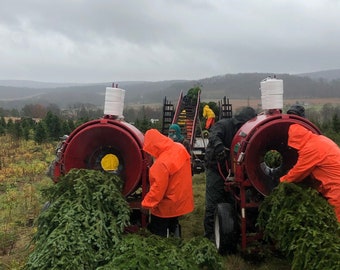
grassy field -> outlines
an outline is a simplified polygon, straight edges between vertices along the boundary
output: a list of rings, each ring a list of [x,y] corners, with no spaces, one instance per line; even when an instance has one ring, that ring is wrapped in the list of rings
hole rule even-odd
[[[0,151],[1,156],[0,161],[0,270],[7,269],[21,269],[25,263],[27,257],[31,251],[29,244],[36,230],[35,221],[39,214],[46,200],[42,196],[40,192],[42,188],[54,184],[45,174],[50,161],[54,158],[54,153],[55,145],[50,144],[38,145],[31,141],[16,141],[7,136],[2,136],[0,140],[2,147]],[[181,219],[182,229],[182,234],[184,239],[189,239],[193,237],[203,235],[203,228],[205,181],[205,173],[193,176],[193,183],[195,199],[195,210],[190,214],[185,216]],[[256,256],[250,259],[239,254],[222,257],[226,269],[241,269],[245,270],[256,269],[290,269],[289,263],[284,259],[272,254],[265,257],[261,257],[261,260]]]
[[[44,200],[39,191],[45,186],[50,185],[52,181],[45,176],[45,173],[50,160],[53,158],[54,146],[50,144],[38,145],[31,141],[22,141],[14,140],[8,136],[1,136],[0,163],[0,269],[20,269],[30,251],[28,245],[32,238],[36,230],[34,222],[41,210]]]
[[[224,265],[226,270],[232,269],[249,270],[273,270],[271,269],[280,270],[286,270],[290,269],[290,265],[286,259],[282,257],[277,253],[273,253],[261,254],[261,256],[257,256],[256,254],[250,255],[240,254],[228,255],[223,257]],[[182,237],[185,239],[189,239],[189,238],[204,234],[203,222],[205,201],[205,175],[206,174],[202,173],[198,175],[194,175],[193,179],[193,183],[195,203],[195,208],[193,212],[183,217],[180,222],[182,227]]]

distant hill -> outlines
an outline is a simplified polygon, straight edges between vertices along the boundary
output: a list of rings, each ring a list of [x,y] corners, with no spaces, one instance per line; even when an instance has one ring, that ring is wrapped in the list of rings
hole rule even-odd
[[[259,89],[261,81],[269,76],[273,76],[273,74],[267,73],[240,73],[238,74],[229,74],[200,79],[196,81],[188,80],[177,80],[152,82],[148,81],[137,81],[115,82],[122,88],[126,90],[125,99],[125,104],[161,104],[166,96],[170,100],[176,101],[181,91],[185,92],[198,84],[202,90],[202,101],[210,101],[219,100],[225,96],[232,99],[259,99],[261,94]],[[38,103],[44,105],[55,104],[62,108],[67,108],[75,104],[92,104],[100,108],[104,105],[106,87],[111,86],[111,82],[106,82],[94,84],[66,84],[26,81],[0,81],[0,107],[7,109],[19,109],[28,104],[34,104]],[[294,75],[286,74],[276,74],[276,77],[283,80],[284,86],[284,99],[290,99],[313,98],[327,98],[340,97],[340,69],[338,70],[324,71]]]
[[[325,81],[339,80],[340,78],[340,69],[333,69],[335,70],[330,70],[320,71],[308,73],[296,74],[299,76],[308,77],[315,80],[327,80]]]

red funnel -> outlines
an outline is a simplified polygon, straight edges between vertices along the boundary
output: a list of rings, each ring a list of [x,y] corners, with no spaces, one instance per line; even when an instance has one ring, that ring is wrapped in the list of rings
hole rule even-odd
[[[141,184],[142,177],[145,177],[148,163],[150,159],[142,150],[144,138],[143,134],[136,128],[132,125],[123,121],[105,118],[90,121],[80,126],[70,134],[65,143],[59,166],[60,174],[64,174],[73,168],[84,169],[104,170],[119,175],[124,181],[123,195],[127,196],[135,191]],[[107,157],[114,157],[108,165],[104,165],[108,159]]]
[[[279,177],[285,174],[297,161],[297,151],[287,146],[288,133],[288,129],[291,124],[299,124],[315,133],[321,134],[319,130],[315,125],[304,118],[295,115],[281,114],[273,115],[260,115],[244,124],[238,131],[233,140],[231,150],[231,157],[233,162],[232,169],[237,181],[249,180],[254,187],[263,195],[268,195],[278,183]],[[281,165],[273,169],[267,165],[264,158],[268,151],[276,151],[281,155],[282,159]]]

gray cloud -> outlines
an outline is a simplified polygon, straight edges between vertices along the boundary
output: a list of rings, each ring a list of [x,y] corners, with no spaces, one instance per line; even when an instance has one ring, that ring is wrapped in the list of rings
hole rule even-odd
[[[0,12],[0,79],[22,79],[59,82],[94,82],[136,80],[197,79],[227,73],[258,72],[289,73],[297,73],[339,68],[340,24],[338,17],[340,9],[340,2],[336,0],[302,0],[270,1],[258,0],[254,1],[222,0],[118,0],[114,1],[68,0],[50,1],[42,0],[2,1]]]

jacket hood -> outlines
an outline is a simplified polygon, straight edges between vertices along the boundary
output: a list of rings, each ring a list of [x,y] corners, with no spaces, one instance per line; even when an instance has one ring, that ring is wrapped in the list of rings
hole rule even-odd
[[[297,115],[303,117],[305,117],[305,110],[303,106],[298,104],[295,104],[291,106],[287,112],[287,114],[292,114]]]
[[[241,111],[234,116],[235,123],[238,124],[243,124],[253,118],[257,115],[254,109],[250,107],[244,107]]]
[[[169,138],[160,133],[157,129],[151,129],[145,132],[143,150],[148,153],[152,156],[156,158],[158,158],[162,152],[163,152],[171,147],[171,146],[174,142]]]
[[[170,134],[170,132],[168,137],[175,141],[176,142],[181,142],[184,138],[182,134],[181,135],[181,130],[180,126],[176,124],[172,124],[171,126],[170,124],[169,131],[172,130],[176,131],[175,132],[174,134]]]
[[[162,134],[156,129],[150,129],[145,133],[143,150],[155,158],[156,158],[156,162],[162,163],[168,170],[172,174],[176,172],[185,165],[188,160],[190,161],[190,156],[188,152],[185,148],[181,143],[175,142],[171,139]]]
[[[313,133],[309,130],[302,126],[298,124],[291,124],[288,131],[288,146],[289,146],[297,150],[299,150],[310,140],[313,135]]]

